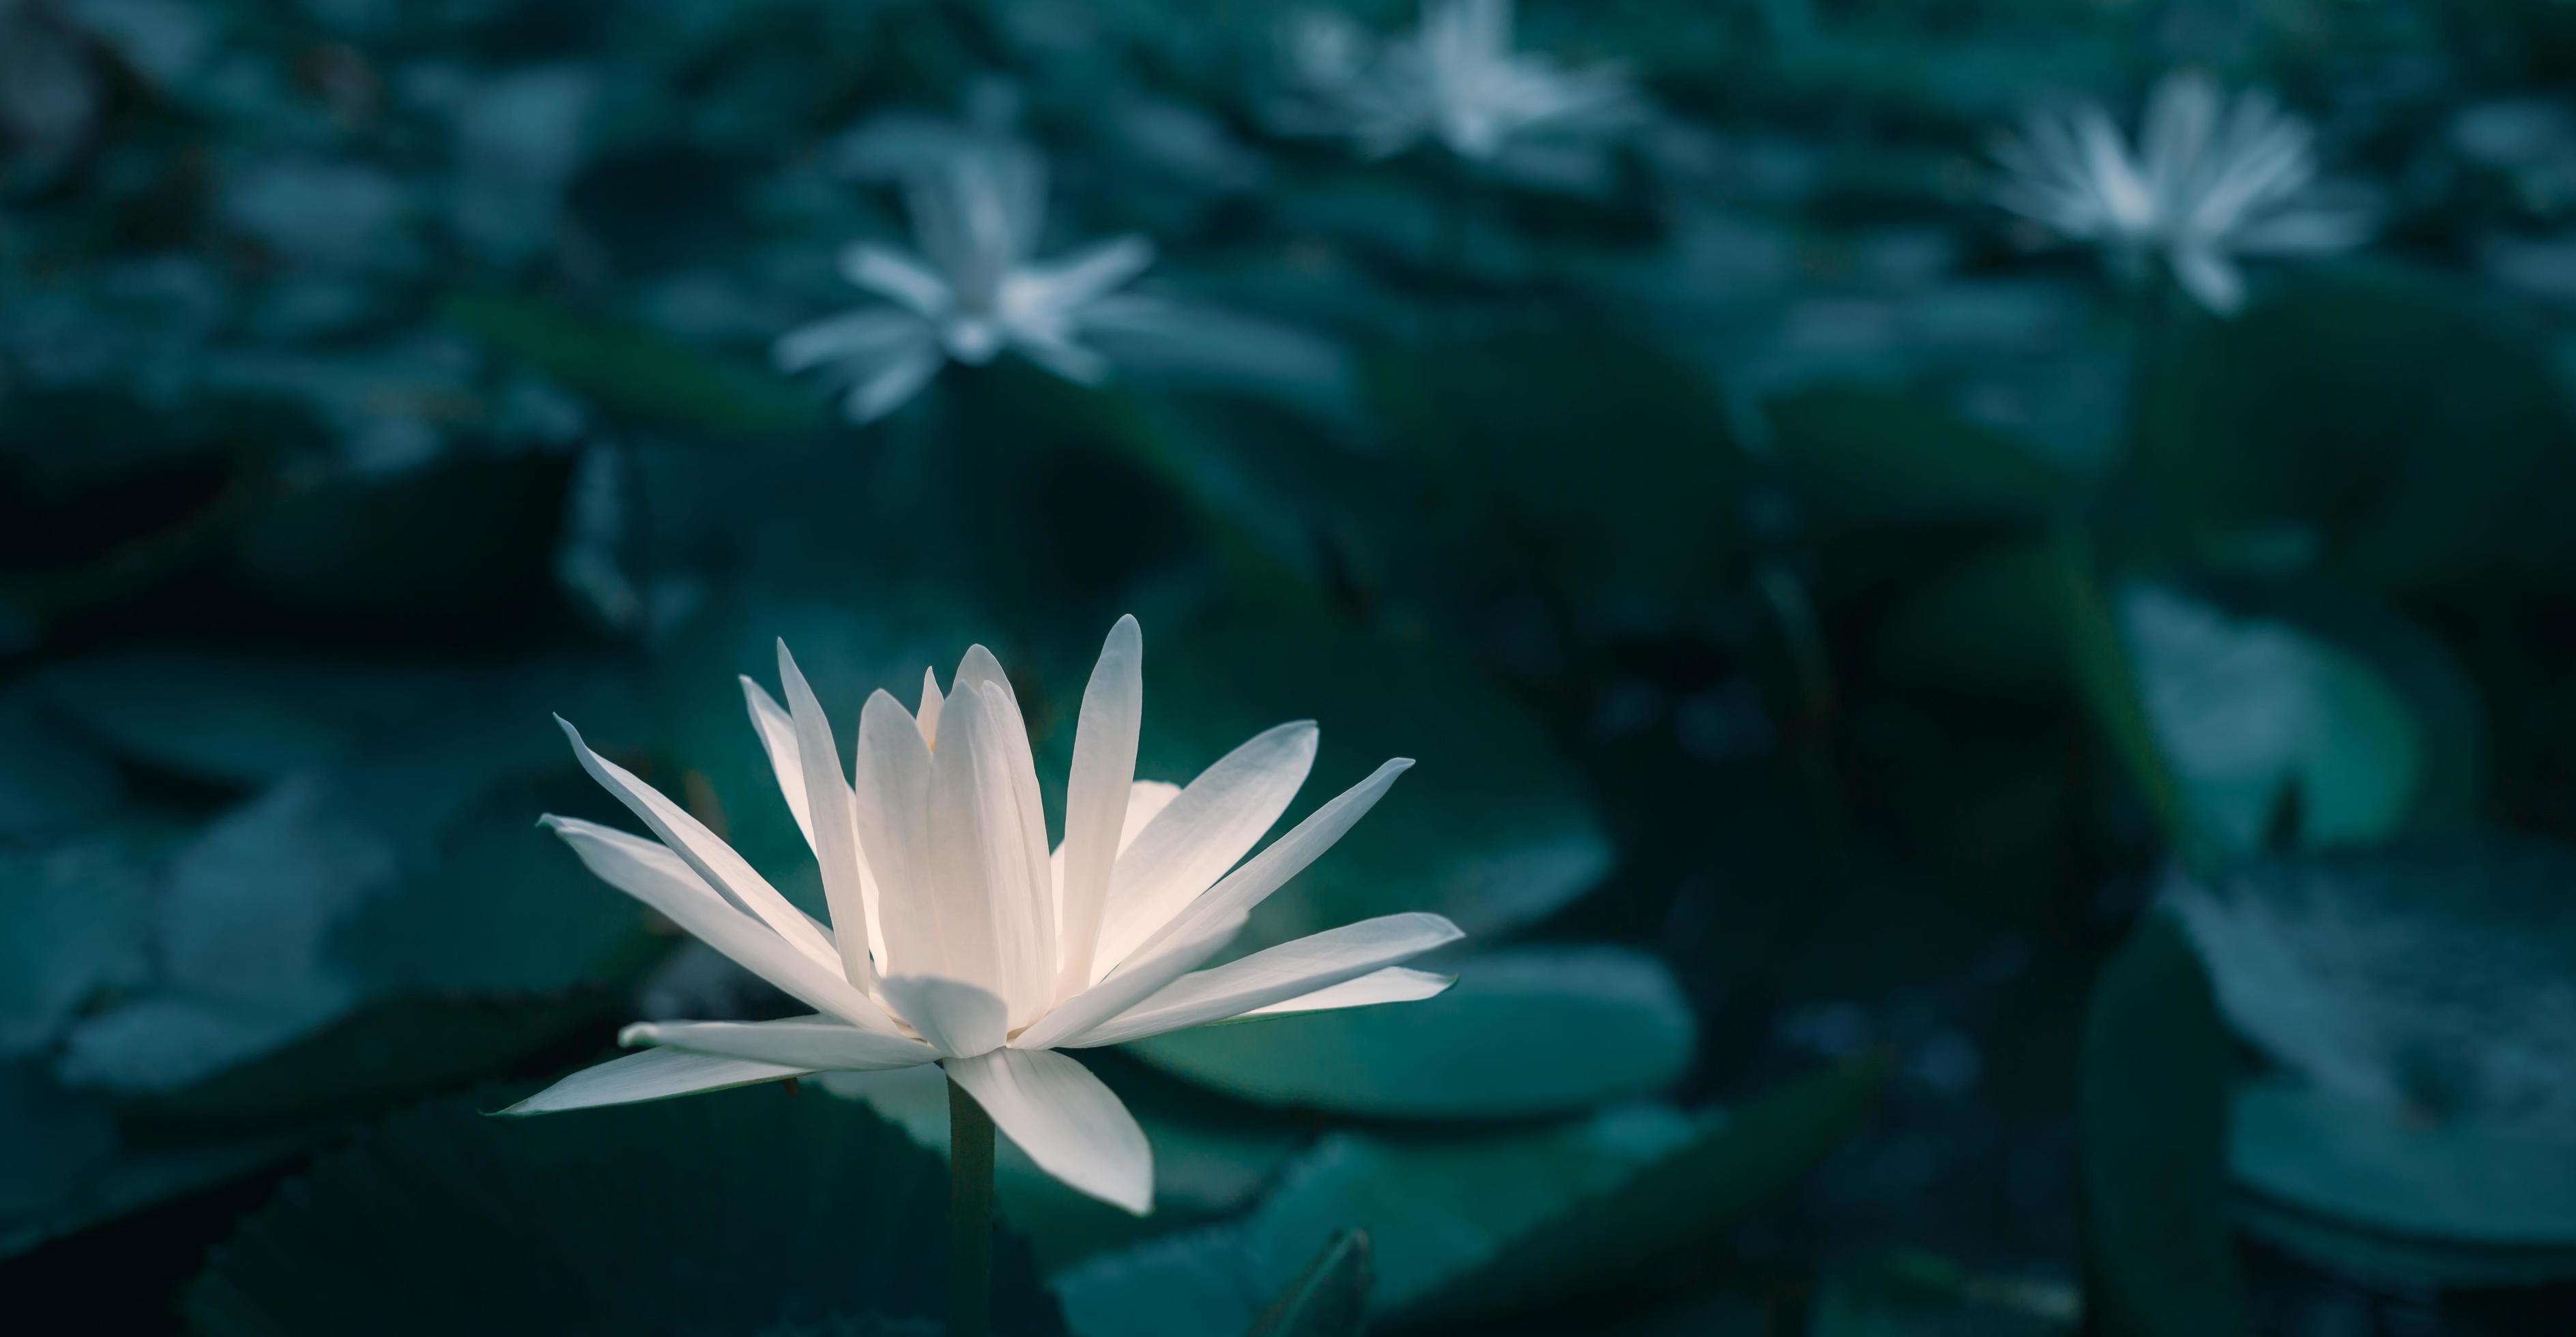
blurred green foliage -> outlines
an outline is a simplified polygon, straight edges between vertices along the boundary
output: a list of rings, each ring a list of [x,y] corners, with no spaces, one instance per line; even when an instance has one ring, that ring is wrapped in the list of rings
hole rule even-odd
[[[1381,912],[1437,910],[1469,929],[1434,1003],[1226,1026],[1087,1057],[1150,1131],[1161,1198],[1142,1223],[1077,1197],[1004,1148],[1005,1332],[1915,1333],[2557,1332],[2576,1311],[2576,618],[2576,341],[2576,22],[2562,3],[1523,3],[1520,40],[1575,62],[1622,60],[1646,108],[1580,181],[1515,178],[1430,151],[1373,162],[1275,123],[1285,4],[638,0],[570,7],[497,0],[0,0],[0,1270],[15,1295],[78,1297],[101,1330],[934,1332],[940,1091],[837,1080],[519,1124],[472,1113],[594,1058],[633,1016],[776,1016],[793,1006],[585,877],[534,816],[618,817],[564,756],[551,712],[712,823],[810,910],[821,891],[731,681],[788,640],[836,719],[983,640],[1007,663],[1052,787],[1100,632],[1133,610],[1148,640],[1143,776],[1181,781],[1256,728],[1315,717],[1325,745],[1298,815],[1392,754],[1421,762],[1366,824],[1261,910],[1240,950]],[[863,429],[768,363],[771,339],[858,300],[833,271],[843,243],[903,238],[902,173],[994,136],[1043,148],[1062,240],[1141,231],[1160,248],[1143,290],[1201,314],[1188,339],[1120,348],[1097,389],[1012,361],[944,368],[916,402]],[[2316,123],[2323,161],[2385,197],[2379,241],[2340,261],[2255,267],[2248,309],[2222,321],[2034,239],[1989,203],[1985,136],[2027,108],[2090,96],[2126,118],[2155,74],[2187,64],[2272,90]],[[1392,0],[1354,8],[1382,33],[1412,21]]]

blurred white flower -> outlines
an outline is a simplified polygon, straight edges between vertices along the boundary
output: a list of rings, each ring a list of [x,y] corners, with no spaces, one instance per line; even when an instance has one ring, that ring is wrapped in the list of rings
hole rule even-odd
[[[1998,203],[2072,241],[2100,246],[2118,263],[2132,267],[2156,255],[2194,298],[2215,314],[2233,314],[2244,301],[2244,283],[2236,261],[2243,256],[2313,254],[2348,249],[2366,240],[2372,225],[2367,209],[2320,197],[2310,127],[2258,90],[2230,97],[2204,74],[2178,71],[2162,78],[2151,92],[2134,152],[2102,106],[2088,104],[2062,114],[2032,114],[2020,134],[1999,135],[1991,151],[2007,173],[1994,190]]]
[[[949,360],[981,366],[1006,348],[1071,381],[1096,385],[1108,375],[1109,359],[1077,339],[1092,324],[1132,318],[1152,300],[1116,294],[1154,260],[1152,242],[1134,234],[1103,240],[1051,260],[1035,258],[1045,219],[1046,176],[1042,160],[1032,153],[996,148],[962,151],[912,174],[905,191],[919,252],[909,253],[868,242],[853,243],[839,257],[846,280],[895,304],[869,307],[800,327],[776,341],[774,359],[787,372],[821,369],[844,387],[846,416],[861,424],[881,417],[909,400]]]
[[[1283,129],[1350,138],[1367,157],[1392,156],[1433,140],[1470,162],[1493,162],[1538,135],[1581,137],[1617,128],[1634,108],[1633,88],[1623,71],[1610,66],[1569,71],[1545,55],[1512,50],[1512,0],[1424,0],[1418,30],[1404,37],[1383,42],[1340,13],[1311,10],[1292,19],[1281,39],[1291,100],[1280,110]]]
[[[1367,920],[1203,969],[1259,903],[1339,839],[1412,763],[1396,758],[1245,861],[1300,788],[1317,750],[1312,722],[1285,723],[1248,740],[1185,787],[1132,779],[1141,719],[1141,636],[1132,617],[1113,627],[1081,702],[1066,794],[1063,841],[1050,856],[1032,751],[1012,688],[988,650],[969,649],[944,698],[929,674],[917,717],[880,690],[861,710],[853,785],[818,700],[782,644],[778,653],[786,707],[744,678],[747,703],[786,800],[818,860],[831,923],[809,918],[686,810],[588,749],[566,723],[580,763],[644,822],[659,842],[569,817],[543,819],[601,877],[817,1011],[788,1021],[639,1023],[620,1038],[658,1048],[575,1073],[509,1111],[530,1114],[666,1097],[820,1071],[868,1071],[940,1065],[1038,1165],[1081,1191],[1141,1214],[1152,1204],[1151,1154],[1142,1130],[1111,1090],[1056,1050],[1113,1045],[1216,1021],[1428,998],[1451,981],[1399,964],[1461,936],[1446,918],[1417,912]]]

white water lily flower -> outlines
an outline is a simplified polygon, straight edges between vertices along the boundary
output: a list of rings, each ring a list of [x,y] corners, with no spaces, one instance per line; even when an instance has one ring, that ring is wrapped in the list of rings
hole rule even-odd
[[[1349,137],[1367,157],[1387,157],[1433,140],[1470,162],[1492,162],[1532,135],[1596,132],[1614,127],[1633,106],[1632,88],[1624,73],[1612,66],[1570,71],[1544,55],[1514,50],[1512,0],[1425,0],[1415,33],[1383,43],[1338,12],[1311,11],[1295,17],[1284,35],[1283,52],[1294,100],[1281,114],[1287,129]]]
[[[865,241],[849,245],[840,256],[840,272],[849,282],[894,304],[867,307],[800,327],[779,338],[772,353],[779,368],[791,372],[821,369],[844,387],[843,410],[855,423],[871,422],[909,401],[948,360],[982,366],[1006,349],[1078,384],[1098,384],[1109,374],[1109,359],[1078,340],[1087,327],[1135,317],[1152,300],[1115,293],[1151,265],[1156,251],[1149,240],[1133,233],[1102,241],[1050,260],[1035,258],[1045,219],[1046,175],[1042,159],[1032,152],[998,145],[961,150],[910,175],[905,195],[918,246],[917,255]]]
[[[928,674],[918,716],[879,690],[860,713],[853,784],[818,701],[782,644],[778,655],[786,706],[744,678],[750,712],[791,810],[820,864],[830,924],[807,917],[699,820],[568,733],[582,765],[645,823],[658,842],[569,817],[544,818],[593,872],[815,1010],[813,1015],[772,1022],[685,1022],[628,1026],[621,1040],[657,1047],[576,1073],[508,1111],[529,1114],[659,1098],[821,1071],[941,1066],[1037,1164],[1079,1190],[1140,1214],[1152,1203],[1151,1155],[1142,1130],[1110,1089],[1058,1050],[1107,1046],[1217,1021],[1429,998],[1451,981],[1400,964],[1461,936],[1445,917],[1418,913],[1373,918],[1200,970],[1244,925],[1250,909],[1307,866],[1367,812],[1411,762],[1395,758],[1247,860],[1308,775],[1319,737],[1313,722],[1281,724],[1238,747],[1185,786],[1133,779],[1141,715],[1141,635],[1132,616],[1112,628],[1082,701],[1067,788],[1064,840],[1050,855],[1030,743],[1011,686],[983,646],[968,650],[944,698]]]
[[[2119,264],[2135,266],[2151,255],[2161,257],[2181,286],[2210,311],[2226,316],[2242,307],[2245,286],[2235,260],[2244,256],[2325,253],[2349,248],[2366,240],[2371,225],[2367,210],[2320,198],[2311,129],[2258,90],[2229,97],[2204,74],[2177,71],[2160,80],[2150,94],[2135,152],[2123,141],[2107,110],[2088,104],[2061,115],[2033,114],[2020,135],[2000,135],[1991,151],[2007,173],[1994,191],[1998,203],[2072,241],[2102,246]]]

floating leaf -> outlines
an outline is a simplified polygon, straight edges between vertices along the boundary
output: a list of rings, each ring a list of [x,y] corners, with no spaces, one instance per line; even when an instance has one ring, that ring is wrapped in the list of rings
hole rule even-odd
[[[2564,1057],[2576,1049],[2576,984],[2565,967],[2576,947],[2576,851],[2555,841],[2491,836],[2417,840],[2386,849],[2319,853],[2239,863],[2221,873],[2174,879],[2166,896],[2189,930],[2230,1024],[2272,1058],[2320,1087],[2398,1117],[2431,1118],[2559,1138],[2576,1129],[2576,1077]]]
[[[493,715],[425,721],[408,741],[341,770],[295,776],[221,818],[174,854],[154,927],[154,971],[113,1005],[81,1019],[70,1032],[62,1070],[68,1081],[151,1101],[164,1116],[251,1120],[291,1116],[449,1083],[555,1040],[607,1001],[593,986],[637,972],[655,956],[642,910],[591,877],[533,822],[547,808],[607,817],[610,805],[556,749],[536,710],[515,714],[505,693]]]
[[[1310,1265],[1258,1317],[1246,1337],[1360,1337],[1365,1331],[1367,1302],[1370,1283],[1370,1250],[1367,1233],[1355,1230],[1336,1235]]]
[[[2409,1124],[2389,1110],[2294,1082],[2273,1080],[2248,1084],[2234,1098],[2230,1134],[2230,1164],[2239,1182],[2255,1192],[2318,1215],[2389,1235],[2423,1237],[2455,1243],[2566,1249],[2576,1257],[2576,1135],[2548,1137],[2527,1129],[2484,1127],[2473,1119]]]
[[[1880,1077],[1875,1064],[1795,1082],[1734,1112],[1682,1113],[1663,1106],[1623,1106],[1545,1130],[1400,1140],[1345,1133],[1329,1137],[1287,1171],[1279,1188],[1245,1220],[1165,1238],[1084,1263],[1059,1277],[1058,1288],[1076,1332],[1151,1337],[1243,1330],[1263,1297],[1286,1285],[1313,1242],[1351,1228],[1367,1230],[1376,1264],[1370,1311],[1392,1322],[1464,1319],[1620,1287],[1688,1255],[1784,1189],[1854,1125],[1868,1107]]]
[[[494,1119],[477,1112],[503,1101],[446,1102],[401,1113],[310,1168],[219,1245],[184,1301],[194,1331],[216,1337],[351,1333],[448,1333],[497,1327],[534,1331],[698,1334],[749,1331],[852,1314],[934,1319],[945,1312],[946,1170],[898,1131],[849,1104],[757,1088],[529,1119]],[[1062,1329],[1022,1249],[1007,1238],[995,1254],[996,1329],[1032,1337]]]
[[[2255,852],[2285,839],[2307,847],[2369,842],[2408,828],[2458,823],[2474,807],[2475,701],[2437,647],[2385,614],[2360,614],[2383,648],[2374,659],[2297,621],[2196,598],[2172,587],[2142,583],[2121,590],[2114,605],[2144,717],[2178,792],[2191,838],[2225,854]]]
[[[1663,1089],[1688,1070],[1696,1038],[1696,1018],[1662,962],[1624,949],[1530,947],[1497,952],[1453,963],[1460,982],[1437,998],[1398,1005],[1288,1016],[1175,1033],[1127,1045],[1124,1050],[1167,1072],[1238,1097],[1264,1103],[1395,1119],[1512,1118],[1566,1112]]]
[[[2245,1331],[2241,1281],[2229,1224],[2226,1155],[2227,1100],[2233,1064],[2228,1035],[2189,942],[2173,920],[2158,914],[2143,920],[2101,974],[2087,1016],[2079,1074],[2079,1128],[2090,1296],[2103,1332],[2119,1337],[2221,1337]]]

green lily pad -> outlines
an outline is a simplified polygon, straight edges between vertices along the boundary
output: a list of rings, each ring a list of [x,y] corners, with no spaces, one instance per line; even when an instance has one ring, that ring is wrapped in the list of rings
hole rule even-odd
[[[1291,1167],[1272,1196],[1240,1222],[1172,1236],[1084,1263],[1058,1278],[1058,1292],[1077,1333],[1141,1337],[1243,1331],[1263,1300],[1289,1283],[1302,1259],[1341,1229],[1367,1230],[1377,1273],[1369,1302],[1372,1315],[1391,1323],[1465,1320],[1619,1287],[1676,1262],[1786,1189],[1866,1112],[1880,1080],[1876,1065],[1866,1064],[1801,1080],[1735,1110],[1687,1114],[1664,1106],[1627,1104],[1548,1129],[1404,1139],[1336,1133]]]
[[[606,817],[614,803],[586,781],[540,725],[440,718],[404,744],[346,768],[290,778],[219,819],[173,855],[169,882],[158,897],[151,970],[113,1004],[73,1024],[61,1070],[68,1080],[150,1105],[159,1117],[256,1123],[437,1089],[559,1040],[610,1001],[602,985],[632,976],[660,954],[643,909],[590,876],[533,822],[546,809]]]
[[[2554,1137],[2526,1128],[2483,1126],[2473,1120],[2410,1123],[2388,1109],[2277,1078],[2247,1085],[2234,1096],[2230,1133],[2230,1163],[2238,1183],[2258,1194],[2314,1214],[2389,1235],[2423,1237],[2455,1243],[2576,1250],[2576,1136]]]
[[[1563,1113],[1664,1089],[1687,1071],[1696,1043],[1696,1018],[1667,968],[1652,957],[1617,948],[1530,947],[1495,952],[1453,963],[1460,982],[1446,993],[1424,1001],[1273,1018],[1175,1033],[1125,1045],[1125,1051],[1172,1075],[1257,1103],[1402,1119],[1514,1118]]]
[[[2219,873],[2173,880],[2166,899],[2188,928],[2229,1024],[2274,1061],[2322,1089],[2400,1117],[2550,1139],[2576,1128],[2576,1087],[2562,1058],[2576,1042],[2576,987],[2565,966],[2576,948],[2576,848],[2536,838],[2488,835],[2418,839],[2379,849],[2316,853],[2240,862]]]
[[[2120,1337],[2223,1337],[2246,1330],[2242,1286],[2229,1219],[2226,1155],[2228,1090],[2233,1076],[2232,1043],[2192,947],[2177,924],[2159,913],[2142,921],[2102,973],[2087,1015],[2079,1071],[2079,1115],[2090,1304],[2105,1332]]]
[[[283,1334],[442,1333],[503,1327],[536,1331],[697,1334],[751,1333],[848,1314],[933,1320],[945,1312],[945,1168],[894,1128],[850,1104],[762,1087],[524,1120],[485,1118],[502,1100],[444,1102],[396,1114],[346,1149],[321,1158],[218,1246],[183,1301],[194,1331],[212,1337],[278,1337]],[[1006,1237],[994,1260],[996,1330],[1033,1337],[1063,1330],[1020,1245]]]
[[[1367,1301],[1371,1280],[1370,1246],[1364,1231],[1346,1231],[1334,1237],[1299,1276],[1259,1315],[1245,1337],[1361,1337],[1365,1330]]]
[[[2145,721],[2177,791],[2191,838],[2222,854],[2250,854],[2286,840],[2309,847],[2371,842],[2403,830],[2459,824],[2475,806],[2476,709],[2473,696],[2438,647],[2391,616],[2351,601],[2336,605],[2343,629],[2372,634],[2375,653],[2323,633],[2313,612],[2298,618],[2195,597],[2171,586],[2136,583],[2119,592],[2114,605]]]

